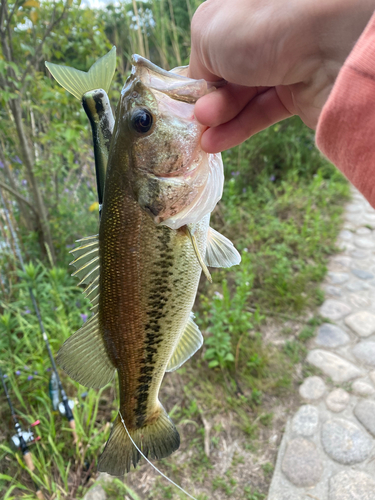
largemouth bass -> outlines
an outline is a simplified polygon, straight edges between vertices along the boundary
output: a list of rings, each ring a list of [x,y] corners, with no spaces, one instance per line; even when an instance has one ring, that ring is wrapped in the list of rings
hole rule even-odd
[[[99,388],[109,383],[117,371],[119,381],[120,413],[133,440],[146,456],[159,459],[168,456],[180,446],[179,434],[157,397],[165,372],[177,369],[201,347],[203,339],[191,313],[202,269],[206,270],[206,266],[227,267],[240,263],[240,257],[230,241],[209,227],[210,213],[221,195],[223,176],[220,155],[207,155],[200,148],[200,137],[205,129],[194,118],[193,107],[196,100],[207,92],[207,84],[164,71],[136,55],[133,59],[133,70],[121,93],[109,152],[99,235],[81,240],[81,246],[74,250],[76,273],[87,286],[85,293],[92,300],[94,316],[62,346],[58,355],[58,362],[72,378],[85,386]],[[122,475],[138,463],[141,456],[130,440],[118,414],[104,451],[99,460],[99,470],[115,475]]]

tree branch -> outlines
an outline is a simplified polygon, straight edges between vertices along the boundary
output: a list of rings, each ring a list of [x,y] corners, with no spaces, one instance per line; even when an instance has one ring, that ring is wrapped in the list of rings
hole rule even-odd
[[[67,11],[69,6],[68,1],[66,1],[63,8],[61,15],[55,19],[56,5],[54,8],[51,21],[45,32],[41,41],[35,51],[33,58],[27,64],[21,79],[22,87],[24,87],[25,79],[29,72],[32,66],[35,66],[39,61],[41,52],[44,44],[46,40],[56,25],[60,23],[60,22],[64,17]]]
[[[14,4],[13,8],[10,14],[8,21],[10,23],[14,14],[16,10],[19,6],[20,0],[16,0]]]
[[[9,186],[0,181],[0,187],[6,190],[10,193],[15,197],[30,207],[35,214],[37,215],[37,212],[31,202],[30,202],[24,197]]]

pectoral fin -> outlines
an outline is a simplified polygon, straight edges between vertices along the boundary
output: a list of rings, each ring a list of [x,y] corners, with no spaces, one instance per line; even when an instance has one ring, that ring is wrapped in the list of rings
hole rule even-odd
[[[201,265],[203,272],[208,280],[212,283],[212,278],[210,273],[200,253],[195,236],[192,234],[190,229],[188,225],[186,226],[188,234],[190,238],[197,258],[200,265]]]
[[[116,63],[116,47],[113,47],[106,55],[102,57],[92,65],[88,72],[81,71],[71,67],[54,64],[46,61],[45,64],[48,69],[57,82],[65,89],[78,99],[81,100],[84,94],[91,90],[103,89],[107,94],[115,71]]]
[[[181,366],[202,346],[203,342],[203,337],[198,327],[193,320],[194,316],[191,312],[190,317],[183,333],[169,361],[166,371],[169,372],[173,371],[177,369]]]
[[[205,258],[205,265],[212,267],[221,267],[226,268],[237,265],[241,262],[241,257],[231,241],[227,238],[209,226],[207,241],[207,246]]]

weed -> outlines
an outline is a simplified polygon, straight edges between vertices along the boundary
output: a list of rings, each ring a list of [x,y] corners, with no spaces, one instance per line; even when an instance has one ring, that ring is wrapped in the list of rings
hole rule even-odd
[[[263,500],[265,499],[265,495],[254,490],[250,487],[245,487],[244,490],[245,497],[244,495],[245,500]]]
[[[101,484],[106,494],[107,500],[123,500],[125,496],[125,498],[132,500],[141,500],[139,496],[128,486],[124,482],[117,478],[113,478],[112,482],[105,483],[105,482]]]
[[[265,475],[271,475],[273,473],[274,467],[270,462],[266,462],[268,463],[262,464],[262,469]]]
[[[213,479],[212,483],[212,487],[214,491],[218,489],[219,489],[223,490],[226,495],[229,496],[233,495],[235,490],[236,485],[236,481],[229,475],[226,476],[228,477],[217,476]]]
[[[259,354],[255,353],[251,355],[247,364],[250,373],[255,376],[259,376],[266,365],[266,359]]]
[[[285,345],[284,345],[283,349],[285,353],[290,359],[293,364],[296,364],[303,360],[306,354],[306,349],[302,343],[296,340],[291,340],[293,341],[286,341]]]
[[[236,467],[238,464],[242,464],[245,463],[244,457],[236,452],[233,457],[232,462],[232,467]]]
[[[216,292],[213,296],[213,300],[208,302],[207,298],[202,296],[205,324],[209,324],[207,331],[210,334],[206,340],[206,345],[205,358],[209,361],[208,365],[211,369],[215,367],[226,368],[233,367],[235,360],[233,352],[232,338],[249,332],[253,327],[252,319],[253,314],[245,310],[248,299],[251,292],[251,281],[252,277],[249,272],[245,277],[250,281],[244,281],[244,276],[241,276],[242,282],[236,279],[235,292],[231,293],[228,286],[227,280],[223,280],[221,288],[221,292]]]
[[[259,416],[259,420],[261,423],[263,425],[267,427],[271,426],[273,419],[273,413],[264,413]]]

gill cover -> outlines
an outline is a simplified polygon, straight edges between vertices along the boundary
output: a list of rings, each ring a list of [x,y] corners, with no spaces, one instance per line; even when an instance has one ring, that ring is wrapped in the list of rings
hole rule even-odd
[[[184,76],[184,68],[176,68],[176,72],[163,70],[139,55],[134,55],[132,61],[132,72],[123,89],[119,117],[130,116],[130,128],[139,132],[134,138],[130,156],[130,168],[132,172],[133,191],[140,206],[149,213],[156,223],[177,229],[187,224],[196,223],[213,210],[222,195],[224,178],[221,154],[208,154],[200,148],[200,139],[205,127],[198,123],[194,116],[194,103],[215,88],[209,88],[205,80],[195,80]],[[134,127],[134,121],[138,118],[142,118],[146,130],[142,137],[141,128]]]

